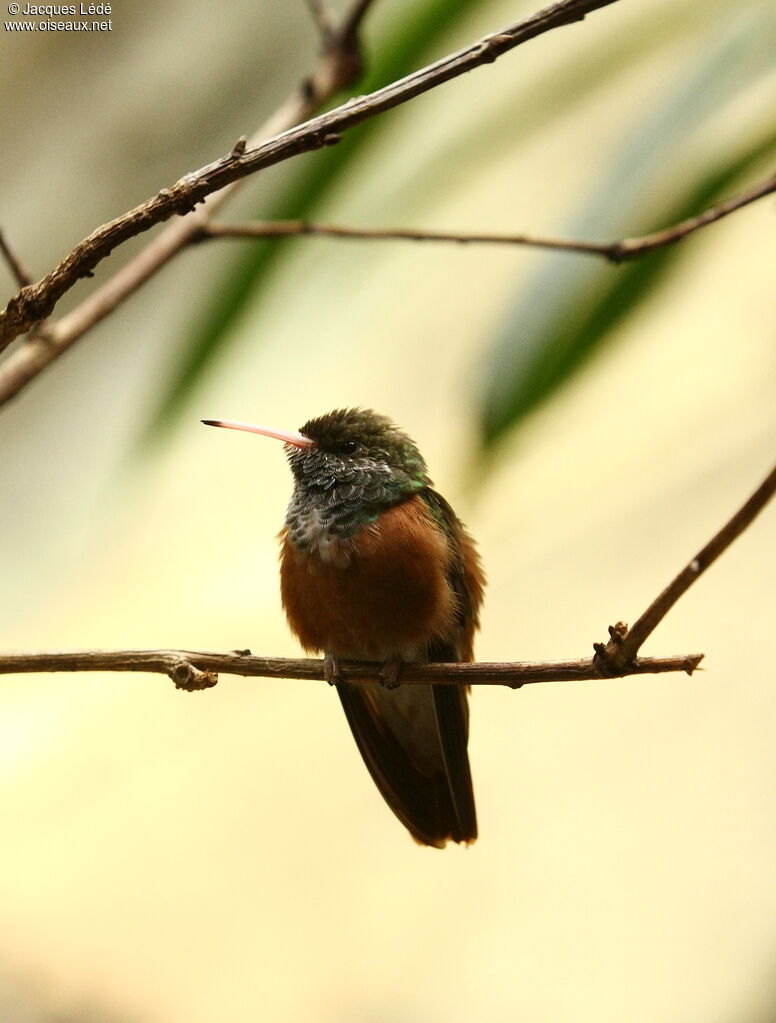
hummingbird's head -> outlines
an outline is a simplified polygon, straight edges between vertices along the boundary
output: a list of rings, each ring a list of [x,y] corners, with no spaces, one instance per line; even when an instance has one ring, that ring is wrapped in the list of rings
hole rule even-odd
[[[342,532],[349,532],[358,525],[373,519],[379,510],[401,501],[431,484],[425,462],[413,440],[399,429],[386,417],[368,409],[353,408],[337,410],[307,421],[298,433],[233,421],[204,421],[207,425],[222,426],[274,437],[283,441],[296,485],[288,515],[295,519],[314,508],[325,514],[325,520]]]
[[[390,419],[371,410],[354,408],[334,411],[310,420],[301,427],[300,434],[313,443],[302,447],[288,445],[286,451],[295,480],[301,485],[324,486],[347,484],[369,490],[376,486],[400,497],[429,485],[425,462],[413,440],[395,426]]]

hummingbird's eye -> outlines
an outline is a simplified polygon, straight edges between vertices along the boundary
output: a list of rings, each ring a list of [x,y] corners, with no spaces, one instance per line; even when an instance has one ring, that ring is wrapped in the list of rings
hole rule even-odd
[[[343,454],[350,455],[355,453],[357,449],[358,445],[355,441],[345,441],[341,446],[341,450]]]

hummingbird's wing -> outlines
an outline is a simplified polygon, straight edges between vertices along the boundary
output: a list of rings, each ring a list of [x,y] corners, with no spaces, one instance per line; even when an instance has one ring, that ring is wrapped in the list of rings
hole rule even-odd
[[[473,660],[473,636],[479,625],[479,610],[484,594],[485,577],[475,543],[447,501],[434,490],[427,488],[420,494],[439,527],[448,537],[451,556],[448,564],[447,575],[449,584],[456,596],[457,604],[456,627],[451,635],[432,639],[429,645],[428,660],[440,662],[469,661]]]
[[[484,575],[475,545],[450,505],[440,494],[429,488],[422,495],[432,514],[449,538],[451,554],[447,575],[449,584],[457,597],[456,628],[450,636],[433,638],[429,644],[427,654],[429,661],[443,662],[470,661],[473,657],[473,635],[479,623],[478,615],[484,588]],[[468,688],[460,686],[434,686],[432,690],[437,725],[451,796],[462,831],[473,841],[477,834],[476,814],[467,748],[469,731]]]

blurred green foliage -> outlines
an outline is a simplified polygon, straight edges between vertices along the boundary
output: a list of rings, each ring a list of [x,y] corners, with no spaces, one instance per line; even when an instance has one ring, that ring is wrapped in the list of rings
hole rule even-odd
[[[533,330],[526,331],[522,301],[510,315],[501,342],[492,354],[488,369],[486,394],[481,407],[481,439],[485,448],[491,447],[557,390],[608,340],[630,315],[666,281],[669,273],[686,252],[679,243],[652,252],[625,266],[617,268],[602,266],[591,280],[569,285],[563,305],[552,308],[552,314]],[[776,152],[776,131],[772,131],[743,152],[686,184],[658,221],[668,225],[680,222],[705,209],[728,192],[751,166],[758,164],[763,157]]]
[[[737,138],[734,151],[709,151],[699,139],[709,121],[724,105],[772,71],[772,47],[763,46],[765,36],[752,31],[753,23],[744,18],[731,36],[729,24],[715,46],[704,48],[694,61],[679,65],[674,76],[623,137],[620,152],[596,184],[592,195],[582,197],[571,223],[561,232],[571,237],[606,240],[641,234],[688,219],[731,193],[743,176],[776,150],[776,119],[742,143]],[[513,303],[486,361],[480,416],[480,440],[485,449],[492,447],[581,368],[604,343],[615,338],[628,317],[664,283],[687,250],[687,242],[657,250],[626,265],[614,266],[592,258],[553,253],[540,257],[541,266]]]
[[[190,340],[163,393],[157,411],[146,429],[146,440],[154,441],[178,415],[194,389],[229,343],[231,329],[249,301],[253,302],[270,281],[270,274],[287,243],[280,239],[241,246],[237,252],[226,257],[223,269],[195,325],[186,325]],[[351,92],[362,94],[372,92],[409,73],[422,63],[421,58],[459,19],[483,0],[425,0],[422,4],[412,5],[377,44],[369,49],[366,72]],[[291,179],[294,186],[269,209],[265,206],[255,212],[258,219],[307,219],[338,183],[353,160],[363,151],[380,128],[381,119],[373,119],[347,133],[337,146],[321,151],[302,173]]]
[[[573,66],[547,66],[537,80],[518,75],[516,86],[484,105],[481,122],[458,127],[445,152],[419,153],[419,194],[433,201],[500,152],[514,152],[552,119],[561,117],[643,61],[654,60],[656,87],[645,110],[634,113],[608,166],[604,166],[590,194],[581,194],[569,222],[544,232],[600,241],[649,232],[693,215],[726,196],[776,148],[776,122],[747,127],[746,135],[709,147],[703,137],[719,113],[773,72],[772,54],[776,49],[776,11],[759,0],[689,0],[662,18],[654,5],[644,12],[635,30],[612,38],[604,50],[594,36]],[[535,409],[553,395],[607,343],[615,341],[628,319],[668,278],[688,250],[686,241],[618,267],[582,255],[536,252],[537,268],[531,279],[516,281],[516,294],[494,338],[482,338],[487,353],[481,358],[478,433],[481,454],[491,451]],[[187,325],[188,343],[165,388],[145,436],[156,439],[171,424],[234,335],[233,325],[269,285],[287,242],[272,239],[243,245],[226,253],[223,268],[194,324]],[[484,0],[428,0],[411,6],[370,45],[369,72],[358,84],[358,92],[370,92],[418,67],[451,28]],[[263,219],[309,218],[339,183],[349,165],[377,139],[384,119],[377,118],[346,134],[341,143],[288,175],[288,188],[271,206],[256,212]]]

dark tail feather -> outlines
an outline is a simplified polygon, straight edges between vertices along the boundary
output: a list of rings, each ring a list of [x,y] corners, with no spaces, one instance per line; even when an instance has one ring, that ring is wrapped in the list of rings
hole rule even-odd
[[[461,837],[455,841],[474,841],[477,836],[477,824],[472,781],[467,751],[468,737],[468,698],[464,688],[457,686],[433,686],[434,709],[450,793]]]
[[[471,843],[477,836],[476,816],[466,747],[468,732],[467,694],[459,687],[408,686],[399,691],[388,691],[379,687],[344,683],[336,687],[357,745],[374,781],[391,809],[419,843],[441,848],[448,840]]]

